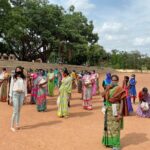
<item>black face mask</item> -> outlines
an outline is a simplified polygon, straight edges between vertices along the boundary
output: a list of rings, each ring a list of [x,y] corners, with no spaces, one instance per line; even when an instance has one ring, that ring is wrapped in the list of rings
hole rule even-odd
[[[17,71],[16,74],[21,75],[23,73],[21,71]]]

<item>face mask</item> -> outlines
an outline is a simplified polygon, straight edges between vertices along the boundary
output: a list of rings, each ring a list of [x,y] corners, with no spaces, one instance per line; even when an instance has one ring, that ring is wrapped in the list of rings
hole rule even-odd
[[[17,71],[17,72],[15,73],[19,75],[23,73],[21,71]]]

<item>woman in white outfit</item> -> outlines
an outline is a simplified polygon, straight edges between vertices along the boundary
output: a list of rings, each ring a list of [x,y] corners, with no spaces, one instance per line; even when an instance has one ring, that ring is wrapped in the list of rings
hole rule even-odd
[[[16,68],[15,73],[12,79],[11,78],[10,89],[9,95],[10,97],[10,103],[14,104],[13,105],[13,112],[11,122],[11,129],[14,133],[16,130],[17,129],[19,129],[19,125],[20,115],[21,107],[23,104],[23,102],[25,98],[26,95],[27,97],[27,87],[26,78],[24,74],[23,73],[23,68],[19,66],[19,67]],[[16,123],[16,126],[13,125]]]

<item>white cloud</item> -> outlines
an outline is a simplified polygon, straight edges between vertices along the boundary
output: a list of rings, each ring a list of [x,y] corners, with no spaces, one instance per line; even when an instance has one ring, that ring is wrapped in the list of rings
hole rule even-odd
[[[121,30],[123,26],[122,25],[121,23],[113,22],[106,22],[102,25],[101,30],[101,32],[117,32]]]
[[[150,37],[139,37],[135,38],[133,42],[134,46],[144,46],[149,45],[150,47]]]
[[[107,40],[114,40],[116,38],[111,35],[107,34],[106,34],[104,38]]]
[[[103,40],[110,41],[116,41],[114,42],[121,43],[119,42],[123,41],[127,40],[127,36],[122,34],[123,35],[119,34],[104,34],[103,36]]]
[[[95,8],[95,5],[88,0],[69,0],[66,2],[66,6],[69,7],[70,5],[74,5],[76,9],[76,10],[81,11],[87,11]]]
[[[50,3],[52,3],[56,4],[61,5],[66,9],[67,9],[72,5],[76,6],[75,7],[75,10],[80,11],[81,11],[86,14],[89,14],[91,10],[92,10],[96,7],[95,4],[90,2],[90,0],[49,0]]]

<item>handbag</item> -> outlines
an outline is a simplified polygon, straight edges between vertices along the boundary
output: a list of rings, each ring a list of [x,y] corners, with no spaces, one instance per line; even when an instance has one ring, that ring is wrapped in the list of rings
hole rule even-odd
[[[143,102],[140,104],[140,106],[143,112],[144,111],[148,111],[149,109],[149,104],[146,102],[141,101]]]

